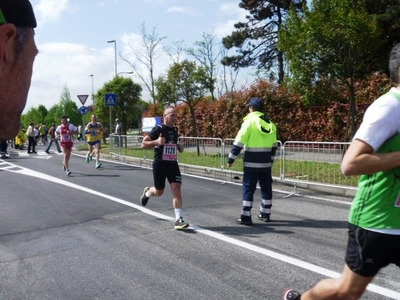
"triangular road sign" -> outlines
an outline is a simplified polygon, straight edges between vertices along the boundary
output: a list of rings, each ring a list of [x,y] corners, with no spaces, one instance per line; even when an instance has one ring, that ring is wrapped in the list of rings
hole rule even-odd
[[[115,105],[115,103],[114,98],[110,96],[107,100],[107,105],[112,105],[110,106]]]
[[[83,105],[84,105],[89,95],[77,95],[77,96],[82,104]]]
[[[118,102],[117,104],[117,99],[116,94],[106,94],[105,97],[105,105],[108,106],[117,106]]]

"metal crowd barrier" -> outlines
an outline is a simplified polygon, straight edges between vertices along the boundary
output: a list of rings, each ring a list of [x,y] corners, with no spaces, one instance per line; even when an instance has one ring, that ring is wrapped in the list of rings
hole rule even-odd
[[[325,188],[337,188],[345,190],[356,191],[358,176],[345,177],[340,170],[340,164],[344,154],[350,143],[338,142],[322,142],[288,141],[282,144],[279,140],[277,151],[272,170],[273,179],[292,185],[294,189],[293,194],[297,194],[297,187],[319,186]],[[196,172],[217,178],[229,181],[242,173],[243,157],[239,155],[231,169],[227,169],[227,159],[234,140],[230,138],[225,139],[196,137],[180,137],[178,142],[185,148],[184,154],[178,154],[178,161],[183,172]],[[150,166],[153,158],[153,149],[147,150],[141,149],[142,135],[118,135],[112,134],[109,139],[110,153],[120,159],[127,157],[136,157],[142,165]]]

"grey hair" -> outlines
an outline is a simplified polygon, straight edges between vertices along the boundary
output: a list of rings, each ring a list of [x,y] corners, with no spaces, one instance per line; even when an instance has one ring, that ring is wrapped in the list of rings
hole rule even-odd
[[[391,51],[390,55],[389,64],[389,71],[391,80],[396,84],[399,84],[399,80],[400,60],[400,43],[399,43],[395,45]]]
[[[17,27],[17,33],[15,50],[17,58],[17,59],[21,58],[28,40],[29,40],[32,29],[33,28],[27,27]]]

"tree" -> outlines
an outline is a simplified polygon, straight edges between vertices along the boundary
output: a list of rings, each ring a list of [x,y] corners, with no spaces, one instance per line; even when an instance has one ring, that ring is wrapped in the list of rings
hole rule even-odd
[[[216,83],[216,78],[218,71],[218,67],[217,63],[219,60],[220,55],[221,57],[221,52],[216,52],[215,49],[216,45],[215,40],[215,36],[211,35],[212,34],[203,33],[203,41],[196,41],[194,45],[198,48],[188,48],[187,53],[195,58],[200,64],[200,65],[204,67],[208,76],[209,86],[209,90],[213,103],[216,99],[215,95]]]
[[[71,96],[69,90],[67,86],[64,86],[63,91],[61,94],[60,99],[59,105],[57,106],[56,115],[55,114],[56,119],[56,123],[60,122],[62,116],[64,115],[68,116],[69,120],[69,122],[77,126],[82,122],[82,116],[75,102],[71,100]]]
[[[42,123],[43,119],[42,120],[42,115],[38,108],[34,107],[31,107],[25,115],[23,116],[22,123],[25,128],[27,128],[32,121],[35,125]]]
[[[368,14],[376,18],[377,24],[379,28],[379,36],[383,43],[376,53],[377,59],[377,65],[371,65],[369,70],[365,71],[383,71],[388,74],[388,63],[389,54],[394,45],[400,42],[400,23],[399,19],[400,11],[400,2],[397,0],[383,0],[379,1],[373,0],[354,0],[356,4],[358,2],[363,4]]]
[[[374,55],[381,44],[377,28],[376,20],[369,15],[362,7],[353,5],[348,1],[324,0],[314,0],[312,10],[306,10],[304,16],[293,10],[291,12],[280,32],[279,39],[279,48],[286,56],[292,77],[291,81],[294,87],[300,94],[305,95],[323,79],[334,85],[340,84],[348,89],[349,99],[348,131],[352,136],[356,129],[355,117],[356,113],[355,96],[355,85],[356,81],[366,68],[366,64],[374,63]]]
[[[135,46],[130,46],[131,52],[134,56],[134,60],[132,61],[125,57],[122,57],[125,61],[129,63],[133,69],[134,72],[140,79],[144,84],[150,93],[153,100],[153,105],[155,102],[155,74],[154,76],[155,63],[161,54],[162,47],[160,42],[167,37],[160,37],[156,32],[156,27],[153,27],[152,32],[149,34],[147,33],[144,22],[139,27],[141,31],[142,37],[142,42],[141,49],[139,49]],[[143,67],[147,71],[147,75],[142,71]]]
[[[104,124],[107,124],[106,121],[109,117],[111,124],[117,118],[119,118],[121,122],[123,134],[126,134],[129,127],[133,127],[137,124],[134,121],[134,113],[139,110],[137,106],[140,100],[142,88],[139,84],[133,82],[131,78],[117,76],[110,81],[104,84],[102,88],[98,90],[95,97],[96,101],[95,105],[99,120]],[[117,106],[109,108],[105,103],[105,94],[116,94],[117,100]],[[112,128],[109,128],[110,132],[112,132]],[[110,115],[110,110],[111,112],[111,118]]]
[[[278,41],[278,32],[283,22],[288,11],[291,6],[300,12],[305,5],[307,0],[242,0],[238,6],[250,12],[246,17],[247,23],[240,22],[235,24],[236,31],[222,40],[224,45],[228,50],[236,46],[238,55],[232,56],[225,56],[221,62],[225,65],[234,67],[235,69],[255,66],[262,72],[269,73],[270,77],[275,77],[273,69],[277,69],[278,77],[277,81],[280,83],[284,80],[284,61],[283,56],[277,45]]]
[[[197,66],[195,62],[192,62],[185,60],[180,63],[174,63],[170,68],[165,78],[161,76],[156,82],[157,94],[157,99],[158,99],[168,105],[172,104],[175,105],[182,103],[187,104],[192,118],[195,136],[198,136],[198,132],[196,122],[195,107],[204,97],[209,89],[210,85],[209,77],[205,68],[201,66]]]

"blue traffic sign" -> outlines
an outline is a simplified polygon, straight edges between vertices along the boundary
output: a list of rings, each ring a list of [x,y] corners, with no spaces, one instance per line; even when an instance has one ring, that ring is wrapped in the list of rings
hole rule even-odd
[[[105,97],[105,105],[108,106],[117,106],[118,102],[117,104],[117,99],[116,94],[106,94]]]
[[[79,109],[80,113],[84,115],[88,113],[88,108],[85,106],[81,106]]]

